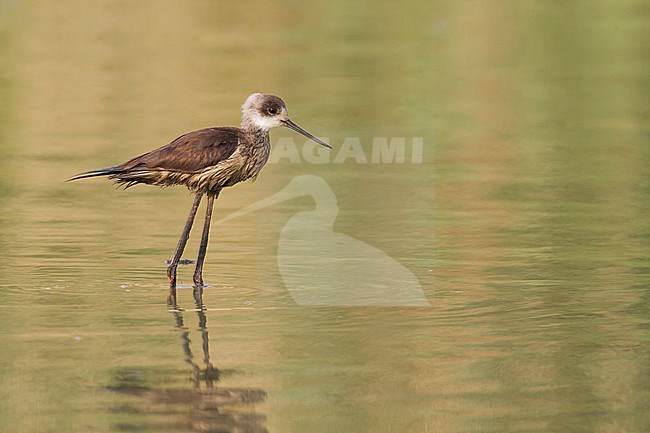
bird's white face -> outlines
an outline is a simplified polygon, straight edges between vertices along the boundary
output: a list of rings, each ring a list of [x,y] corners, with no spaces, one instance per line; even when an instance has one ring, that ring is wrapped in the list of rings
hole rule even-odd
[[[285,104],[283,100],[275,95],[255,93],[249,96],[242,106],[242,124],[248,124],[262,130],[267,131],[275,127],[283,125],[288,119],[288,112]]]
[[[313,141],[327,148],[331,148],[329,145],[301,128],[289,119],[287,109],[283,100],[279,97],[275,95],[255,93],[250,95],[242,106],[242,128],[267,131],[278,126],[285,126],[299,133]]]

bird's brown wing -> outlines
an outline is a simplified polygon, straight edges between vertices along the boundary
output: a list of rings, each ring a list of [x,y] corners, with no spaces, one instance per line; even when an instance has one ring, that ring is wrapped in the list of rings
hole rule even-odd
[[[185,134],[177,138],[167,145],[134,158],[119,166],[119,169],[126,171],[151,170],[165,170],[183,172],[195,172],[214,165],[230,157],[235,151],[240,142],[246,140],[243,130],[233,127],[219,127],[202,129]]]

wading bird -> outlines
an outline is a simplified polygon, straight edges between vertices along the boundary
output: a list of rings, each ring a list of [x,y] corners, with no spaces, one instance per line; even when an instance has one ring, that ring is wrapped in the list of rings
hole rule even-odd
[[[204,194],[208,197],[205,219],[194,276],[195,293],[203,290],[202,270],[207,248],[213,205],[223,188],[232,186],[247,179],[255,179],[269,157],[270,149],[269,129],[279,126],[288,127],[321,145],[331,149],[328,144],[315,137],[291,121],[284,101],[276,95],[255,93],[248,97],[242,106],[242,116],[241,127],[217,127],[201,129],[180,136],[167,145],[136,157],[120,165],[80,173],[68,180],[75,180],[92,177],[107,176],[125,189],[140,183],[161,186],[183,185],[194,192],[196,196],[167,272],[170,289],[170,299],[176,295],[177,268],[188,239],[198,207]]]

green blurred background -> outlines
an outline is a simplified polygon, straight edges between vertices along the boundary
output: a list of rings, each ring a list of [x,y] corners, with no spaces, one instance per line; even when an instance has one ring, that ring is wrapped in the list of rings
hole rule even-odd
[[[646,432],[650,430],[650,175],[649,117],[650,111],[650,6],[644,1],[344,1],[282,2],[4,0],[0,2],[0,320],[0,430],[10,432],[218,431],[323,432]],[[291,163],[287,158],[265,167],[256,183],[241,184],[221,194],[215,213],[223,216],[278,191],[300,173],[321,176],[334,191],[340,211],[334,229],[385,251],[417,276],[432,308],[306,307],[295,304],[284,287],[275,257],[280,230],[292,215],[315,207],[310,197],[293,200],[214,228],[206,268],[206,314],[196,314],[187,286],[180,289],[181,312],[167,311],[164,270],[192,200],[186,190],[139,187],[119,193],[105,181],[63,182],[74,173],[115,164],[166,143],[183,132],[207,126],[239,124],[241,102],[252,92],[276,93],[284,98],[294,121],[336,147],[355,136],[368,154],[374,137],[423,137],[422,164],[361,164],[350,158],[341,164]],[[206,380],[204,357],[208,346],[214,366],[223,372],[218,382]],[[273,131],[272,141],[293,137],[301,148],[303,141],[288,131]],[[179,278],[188,284],[192,272],[184,267]],[[188,259],[197,247],[191,239]]]

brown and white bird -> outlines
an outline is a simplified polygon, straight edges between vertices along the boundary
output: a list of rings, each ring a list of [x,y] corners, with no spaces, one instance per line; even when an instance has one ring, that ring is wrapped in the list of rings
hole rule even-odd
[[[301,128],[289,119],[285,102],[277,95],[254,93],[248,97],[242,106],[242,116],[241,127],[217,127],[201,129],[182,135],[166,145],[134,158],[120,165],[81,173],[68,180],[105,176],[126,188],[139,184],[163,186],[183,185],[197,194],[167,272],[170,288],[170,297],[175,297],[177,268],[189,236],[199,204],[204,194],[208,197],[205,220],[193,279],[196,291],[202,293],[203,285],[202,270],[208,243],[210,224],[214,201],[224,187],[229,187],[248,179],[255,179],[268,159],[270,151],[269,129],[279,126],[285,126],[326,147],[330,146]]]

